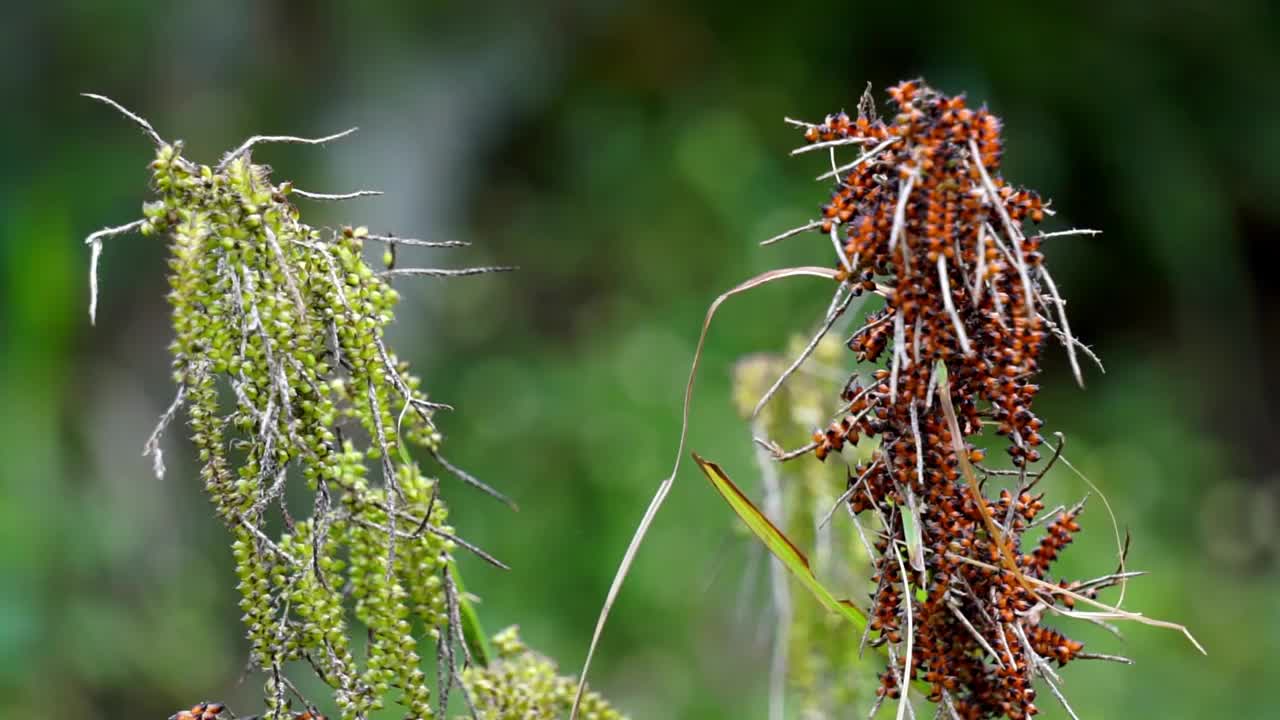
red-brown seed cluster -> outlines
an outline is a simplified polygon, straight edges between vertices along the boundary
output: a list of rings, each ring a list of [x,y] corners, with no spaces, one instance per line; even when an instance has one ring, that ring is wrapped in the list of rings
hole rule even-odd
[[[1072,540],[1072,533],[1080,530],[1079,524],[1075,522],[1075,513],[1064,512],[1048,525],[1045,535],[1032,555],[1023,557],[1023,564],[1036,569],[1042,575],[1047,572],[1050,566],[1057,558],[1059,554]]]
[[[171,716],[169,720],[217,720],[218,716],[225,710],[225,705],[221,703],[207,702],[202,702],[197,704],[188,710],[183,710]]]
[[[169,720],[218,720],[222,713],[226,712],[226,707],[223,703],[207,702],[202,702],[187,710],[182,710],[170,716]],[[311,710],[293,714],[292,720],[327,720],[325,716]]]
[[[851,473],[849,504],[853,512],[879,515],[888,532],[879,536],[870,626],[878,643],[894,643],[899,661],[882,675],[881,694],[896,698],[901,693],[906,606],[910,602],[914,631],[909,679],[927,682],[936,702],[945,692],[960,718],[1025,718],[1037,714],[1031,682],[1038,657],[1065,665],[1083,646],[1038,623],[1047,603],[1069,604],[1069,598],[1033,590],[1026,577],[1076,588],[1048,577],[1050,566],[1078,529],[1075,510],[1056,517],[1033,552],[1021,553],[1021,536],[1045,505],[1024,489],[990,501],[977,495],[962,472],[956,446],[963,446],[968,463],[981,464],[985,454],[967,441],[987,427],[1008,438],[1007,451],[1025,482],[1040,454],[1042,422],[1031,409],[1047,328],[1040,288],[1042,261],[1038,237],[1023,235],[1022,223],[1042,221],[1047,209],[1037,193],[1008,186],[999,173],[1003,149],[1000,120],[984,109],[968,109],[964,98],[945,96],[918,82],[904,82],[888,91],[898,114],[887,121],[836,114],[805,131],[807,141],[858,144],[860,163],[839,169],[830,201],[822,206],[821,231],[834,237],[843,254],[837,265],[838,279],[858,292],[873,291],[885,297],[885,307],[871,314],[848,343],[860,362],[883,362],[869,383],[851,382],[842,395],[848,413],[813,438],[819,460],[864,436],[879,438],[880,447]],[[907,565],[903,513],[915,507],[923,544],[923,567]],[[954,438],[938,395],[942,386],[948,390],[961,438]],[[1000,528],[992,538],[990,520]]]

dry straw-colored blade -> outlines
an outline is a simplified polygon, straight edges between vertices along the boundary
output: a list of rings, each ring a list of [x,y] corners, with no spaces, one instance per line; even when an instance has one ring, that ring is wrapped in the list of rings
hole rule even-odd
[[[642,542],[672,487],[683,455],[688,426],[690,404],[697,370],[710,324],[721,304],[730,297],[780,279],[803,276],[834,280],[836,272],[828,267],[802,266],[767,271],[741,283],[719,295],[710,305],[704,319],[685,389],[680,434],[676,456],[671,473],[661,481],[632,538],[617,569],[596,624],[580,678],[569,720],[576,720],[581,700],[585,691],[588,671],[610,612]]]

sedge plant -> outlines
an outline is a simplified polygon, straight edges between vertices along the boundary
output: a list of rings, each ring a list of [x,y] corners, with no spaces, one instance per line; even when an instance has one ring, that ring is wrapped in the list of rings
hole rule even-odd
[[[158,475],[165,473],[160,437],[179,416],[184,417],[209,503],[230,536],[250,665],[264,677],[263,706],[251,715],[262,720],[321,720],[327,712],[347,720],[365,720],[392,703],[410,720],[447,717],[451,695],[461,697],[462,717],[492,720],[563,717],[571,705],[578,683],[558,674],[554,662],[524,646],[511,628],[488,640],[455,559],[463,551],[504,569],[503,563],[461,537],[451,524],[440,477],[425,472],[415,456],[429,457],[438,471],[514,507],[507,498],[447,460],[436,414],[451,407],[431,400],[418,379],[384,339],[400,296],[393,284],[398,278],[467,276],[510,270],[505,267],[458,268],[404,267],[397,263],[397,250],[410,247],[439,248],[461,244],[378,235],[362,227],[322,230],[307,225],[296,202],[343,200],[369,191],[327,196],[272,181],[268,167],[253,162],[252,151],[271,142],[318,144],[339,139],[352,131],[321,138],[255,136],[210,165],[185,157],[182,142],[164,140],[147,121],[104,96],[88,95],[115,108],[141,127],[156,147],[149,167],[154,199],[143,204],[141,219],[90,234],[90,320],[97,312],[97,263],[107,241],[129,233],[165,240],[168,246],[174,399],[145,446]],[[211,720],[236,717],[222,702],[199,702],[174,714],[174,720]],[[327,687],[327,697],[308,697],[293,680],[298,673],[312,673]],[[591,717],[610,720],[623,717],[594,693],[586,700]],[[382,249],[380,269],[365,258],[370,245]]]

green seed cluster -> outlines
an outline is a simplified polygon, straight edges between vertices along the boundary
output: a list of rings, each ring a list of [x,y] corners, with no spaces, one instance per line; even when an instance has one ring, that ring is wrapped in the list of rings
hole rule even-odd
[[[91,288],[96,289],[96,263],[102,239],[138,228],[144,236],[168,236],[173,340],[170,348],[178,397],[147,444],[162,474],[157,438],[178,408],[184,405],[203,483],[217,516],[231,532],[241,609],[252,662],[266,674],[263,720],[324,718],[286,674],[289,667],[305,663],[332,691],[332,701],[343,720],[365,720],[394,698],[406,720],[421,720],[445,714],[450,688],[467,690],[466,703],[489,718],[541,718],[567,715],[577,685],[556,675],[553,663],[524,649],[512,631],[495,639],[501,654],[494,659],[457,575],[453,554],[459,544],[495,562],[454,534],[436,480],[423,475],[407,448],[423,447],[446,468],[471,484],[480,484],[439,457],[441,438],[419,381],[382,341],[399,295],[363,258],[365,241],[396,242],[353,227],[324,233],[301,222],[290,183],[271,184],[267,167],[250,162],[251,140],[213,167],[183,158],[181,142],[164,142],[147,122],[105,97],[90,95],[115,107],[146,130],[159,147],[150,168],[156,199],[143,205],[143,220],[92,234]],[[622,717],[594,693],[583,703],[584,717],[608,720]],[[418,652],[422,641],[436,644],[435,678],[429,683]],[[175,715],[213,717],[226,706],[207,702]],[[309,515],[296,518],[294,509],[305,494],[310,501]],[[423,273],[474,274],[503,267]],[[382,256],[389,269],[395,258],[393,243]]]
[[[252,164],[246,151],[213,168],[183,159],[181,143],[162,144],[150,169],[158,200],[144,204],[143,235],[166,234],[171,238],[171,304],[175,337],[171,349],[206,489],[219,517],[231,530],[244,621],[255,664],[268,673],[265,720],[289,717],[290,701],[284,666],[305,660],[331,688],[343,718],[364,718],[393,695],[411,718],[432,718],[431,691],[418,654],[418,636],[456,638],[462,633],[450,630],[444,573],[451,564],[454,542],[434,480],[425,477],[407,453],[406,442],[436,451],[441,440],[417,381],[381,341],[399,295],[363,260],[364,228],[325,234],[302,223],[288,184],[272,185],[266,167]],[[314,505],[307,519],[295,519],[284,501],[286,484],[306,485]],[[351,619],[368,628],[365,661],[358,664],[351,646]],[[368,479],[370,463],[380,470],[376,481]]]
[[[518,637],[517,628],[513,626],[495,635],[492,642],[497,656],[487,667],[473,667],[463,672],[462,678],[479,720],[556,720],[568,716],[578,686],[575,679],[557,675],[557,666],[551,660],[528,649]],[[578,717],[588,720],[626,720],[623,716],[596,693],[588,692],[582,699]]]

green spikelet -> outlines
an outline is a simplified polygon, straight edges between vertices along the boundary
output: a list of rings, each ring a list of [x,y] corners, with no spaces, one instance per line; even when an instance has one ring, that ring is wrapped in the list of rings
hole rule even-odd
[[[143,235],[166,233],[170,236],[174,371],[186,399],[188,420],[199,454],[204,484],[217,513],[232,533],[243,616],[254,664],[268,672],[265,720],[286,717],[291,703],[280,675],[289,663],[308,660],[332,689],[343,718],[361,718],[393,696],[414,718],[434,717],[430,691],[418,654],[418,636],[452,639],[441,572],[452,563],[446,506],[401,445],[403,438],[436,453],[440,437],[417,382],[381,341],[399,295],[362,258],[367,230],[347,228],[328,237],[301,222],[288,184],[272,185],[267,170],[242,153],[215,169],[183,159],[180,144],[164,144],[150,167],[159,200],[144,205]],[[312,517],[295,521],[282,503],[290,473],[301,478],[312,495]],[[368,628],[367,659],[360,668],[350,648],[352,618]],[[272,540],[273,513],[281,516],[287,531]],[[367,479],[370,459],[381,469],[378,482]],[[351,611],[346,610],[344,591],[354,599]]]
[[[575,679],[557,675],[557,665],[547,658],[527,648],[519,638],[516,627],[509,627],[492,638],[497,657],[487,667],[466,669],[462,678],[480,720],[555,720],[568,716],[577,687]],[[623,716],[596,693],[590,692],[583,697],[578,717],[590,720],[626,720]]]
[[[272,184],[267,167],[251,163],[248,142],[212,168],[183,158],[181,142],[165,142],[147,122],[104,96],[88,96],[112,106],[141,126],[158,146],[150,167],[155,200],[144,203],[142,220],[91,234],[90,317],[96,312],[97,264],[104,239],[132,231],[168,238],[176,399],[146,446],[162,475],[159,439],[168,421],[184,406],[205,489],[217,516],[229,530],[251,663],[265,674],[264,720],[324,718],[287,675],[298,666],[311,669],[332,690],[332,704],[344,720],[362,720],[394,701],[408,720],[445,716],[450,687],[481,689],[464,679],[486,677],[485,692],[504,697],[528,694],[539,707],[564,707],[574,688],[545,659],[503,657],[495,667],[469,595],[463,591],[452,554],[460,546],[502,565],[455,535],[436,479],[423,475],[408,447],[422,448],[450,472],[505,501],[500,495],[444,461],[431,403],[420,390],[420,382],[382,341],[400,295],[387,282],[393,274],[470,275],[507,269],[374,271],[364,259],[365,242],[394,242],[357,227],[323,232],[301,222],[291,183]],[[226,708],[207,701],[174,716],[211,720]],[[418,650],[422,642],[435,644],[435,678],[429,682]],[[617,718],[595,697],[596,718]],[[401,244],[444,246],[455,244],[397,240]],[[525,663],[515,674],[503,669],[511,662]],[[531,686],[531,672],[550,679]]]

